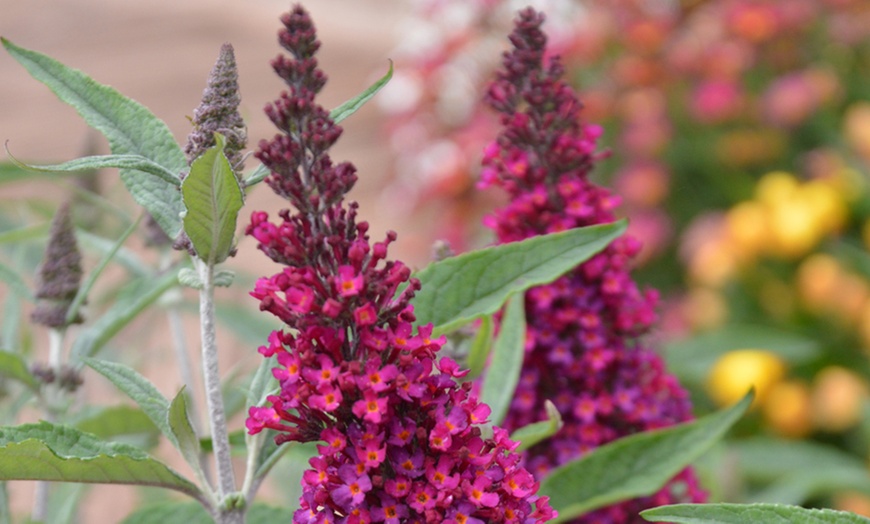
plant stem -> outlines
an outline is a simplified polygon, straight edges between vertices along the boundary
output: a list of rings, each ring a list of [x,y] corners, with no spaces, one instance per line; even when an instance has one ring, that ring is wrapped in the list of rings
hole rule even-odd
[[[235,484],[225,412],[221,389],[216,341],[215,309],[214,304],[214,267],[198,259],[194,259],[203,286],[200,292],[200,310],[202,349],[202,360],[205,390],[215,458],[220,499],[223,500],[235,491]]]
[[[35,486],[34,495],[34,504],[31,516],[31,520],[35,523],[42,523],[46,521],[49,497],[49,483],[45,481],[37,481]]]
[[[62,357],[63,341],[65,332],[65,328],[61,329],[49,329],[49,354],[48,363],[50,367],[55,373],[59,373],[61,365]]]
[[[33,506],[31,516],[31,520],[35,522],[45,522],[49,505],[50,483],[46,481],[37,481],[35,486]],[[53,328],[48,330],[49,338],[49,348],[48,365],[58,378],[62,360],[64,336],[66,328],[57,329]],[[55,404],[62,391],[53,384],[43,384],[43,394],[42,403],[44,417],[50,422],[56,421]]]

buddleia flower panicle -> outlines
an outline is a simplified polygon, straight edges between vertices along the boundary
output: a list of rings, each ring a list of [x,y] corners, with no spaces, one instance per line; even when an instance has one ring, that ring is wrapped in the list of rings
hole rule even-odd
[[[565,426],[552,438],[527,450],[524,463],[539,480],[557,467],[617,438],[690,420],[692,416],[688,394],[665,369],[661,358],[641,339],[656,321],[657,292],[639,289],[630,276],[631,263],[641,247],[637,240],[625,235],[573,271],[550,284],[531,289],[526,295],[528,337],[519,385],[503,426],[510,431],[542,419],[545,415],[545,401],[551,400],[561,413]],[[508,193],[510,202],[485,220],[502,244],[573,228],[613,222],[620,198],[588,180],[596,161],[604,156],[597,147],[602,128],[580,121],[582,105],[573,91],[562,79],[563,71],[558,58],[546,59],[546,37],[541,29],[544,16],[531,9],[521,11],[510,39],[513,48],[504,54],[503,67],[487,91],[486,102],[501,114],[502,132],[485,150],[480,186],[498,186]],[[574,522],[644,522],[637,514],[642,509],[667,503],[704,501],[692,471],[686,469],[655,495],[594,511]]]
[[[81,255],[78,248],[69,203],[63,203],[55,214],[50,227],[49,238],[43,260],[38,270],[36,294],[37,304],[31,315],[31,320],[38,324],[57,329],[63,329],[74,323],[82,323],[84,318],[79,314],[68,323],[66,319],[71,305],[79,289],[83,273],[81,265]]]
[[[260,301],[260,308],[282,319],[287,328],[273,332],[259,353],[277,360],[273,372],[281,391],[268,397],[266,406],[251,406],[246,424],[250,434],[269,429],[277,432],[276,442],[318,442],[318,452],[302,479],[302,496],[294,523],[460,523],[543,522],[555,516],[546,499],[536,495],[538,484],[520,464],[505,430],[495,428],[493,438],[482,438],[480,426],[486,422],[490,409],[471,394],[471,384],[456,381],[465,374],[450,358],[437,358],[445,338],[433,338],[431,325],[415,329],[413,309],[409,302],[420,286],[403,263],[386,259],[389,245],[397,238],[391,231],[381,242],[371,243],[366,222],[357,222],[357,204],[343,200],[358,178],[351,163],[334,164],[327,152],[342,133],[315,98],[326,82],[314,56],[320,45],[308,14],[299,6],[283,18],[278,40],[290,56],[280,56],[271,63],[288,88],[265,111],[280,132],[270,141],[261,142],[255,156],[271,171],[265,182],[292,205],[273,223],[264,211],[254,212],[246,232],[258,240],[260,249],[283,268],[277,274],[258,280],[252,295]]]
[[[209,75],[202,97],[200,105],[196,108],[192,119],[193,129],[189,134],[184,150],[189,166],[207,150],[216,145],[215,133],[219,133],[225,137],[224,153],[240,185],[244,190],[244,180],[239,176],[244,166],[243,151],[247,144],[247,128],[238,110],[241,98],[238,82],[238,75],[233,46],[225,42],[220,49],[218,58]],[[174,241],[172,247],[177,250],[185,250],[195,257],[196,253],[187,234],[183,230]],[[155,224],[151,216],[146,224],[149,242],[155,245],[162,245],[160,231],[154,229]],[[182,180],[186,177],[187,172],[179,173]],[[235,256],[235,249],[229,255]]]

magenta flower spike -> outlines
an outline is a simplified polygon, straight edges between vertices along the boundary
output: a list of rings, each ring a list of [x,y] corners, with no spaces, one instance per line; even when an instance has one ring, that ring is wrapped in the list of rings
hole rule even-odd
[[[561,414],[565,425],[554,437],[527,450],[524,464],[540,480],[553,468],[579,457],[598,446],[630,434],[668,426],[692,419],[689,396],[673,376],[667,374],[661,358],[641,341],[656,319],[657,292],[640,290],[630,276],[631,261],[640,249],[638,240],[622,236],[600,253],[551,284],[531,289],[526,295],[527,335],[526,353],[518,388],[503,426],[510,431],[544,418],[544,402],[551,399]],[[601,128],[580,122],[581,102],[562,78],[563,70],[557,57],[545,63],[546,37],[540,28],[544,17],[530,8],[521,12],[510,40],[514,48],[505,54],[501,71],[488,90],[487,102],[500,113],[503,129],[495,142],[485,149],[481,186],[496,185],[508,192],[510,202],[487,219],[487,225],[495,230],[500,244],[579,227],[612,222],[619,198],[588,180],[594,163],[603,154],[596,151]],[[655,495],[622,503],[590,513],[574,522],[644,522],[637,514],[642,509],[668,503],[701,501],[705,498],[691,470],[685,470]]]
[[[271,171],[266,183],[294,207],[280,212],[280,222],[272,223],[265,212],[254,212],[246,233],[257,239],[261,250],[284,269],[258,281],[252,295],[260,301],[260,307],[281,319],[288,329],[273,332],[259,353],[278,360],[273,372],[281,392],[268,398],[268,405],[251,407],[246,425],[252,435],[268,428],[278,431],[277,443],[319,441],[318,450],[302,480],[303,495],[293,521],[300,523],[459,523],[544,522],[555,516],[545,497],[537,497],[537,481],[519,465],[520,458],[505,431],[496,428],[493,438],[482,438],[480,426],[489,414],[471,392],[471,384],[456,382],[463,374],[453,360],[437,357],[445,339],[430,339],[431,328],[413,329],[414,313],[409,301],[420,286],[403,263],[387,260],[388,246],[397,236],[390,231],[383,242],[370,243],[367,222],[357,222],[357,204],[343,202],[356,180],[355,168],[349,163],[334,164],[327,153],[342,133],[314,98],[326,82],[314,56],[319,46],[309,15],[299,6],[283,17],[279,41],[292,56],[275,58],[273,67],[289,88],[265,111],[281,132],[270,141],[262,141],[255,156]]]

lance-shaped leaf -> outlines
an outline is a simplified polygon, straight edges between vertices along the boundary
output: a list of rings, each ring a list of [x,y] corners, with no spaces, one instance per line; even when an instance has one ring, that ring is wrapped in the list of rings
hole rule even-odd
[[[270,173],[269,169],[265,166],[261,164],[245,179],[244,187],[248,188],[254,185],[263,181]]]
[[[136,229],[141,219],[140,215],[140,219],[131,224],[119,238],[94,269],[89,273],[87,278],[79,288],[72,302],[69,306],[66,316],[66,322],[71,324],[78,316],[79,309],[87,298],[91,290],[96,283],[99,277],[116,255],[129,237]]]
[[[472,341],[468,352],[467,365],[469,372],[468,379],[472,379],[478,377],[483,371],[492,348],[495,326],[492,316],[484,316],[481,320],[479,328]]]
[[[92,358],[86,358],[84,363],[105,377],[129,397],[137,403],[142,410],[160,430],[164,435],[172,441],[175,446],[179,447],[175,434],[170,426],[169,417],[170,403],[150,381],[133,369],[123,364]]]
[[[178,174],[171,172],[159,164],[143,156],[134,154],[114,155],[101,155],[84,157],[59,164],[43,165],[28,164],[13,158],[7,147],[7,153],[14,164],[24,169],[47,173],[64,173],[109,168],[114,168],[140,171],[159,178],[164,182],[177,187],[181,185]]]
[[[490,421],[494,425],[499,426],[506,415],[514,394],[519,379],[524,357],[526,323],[523,294],[514,295],[508,302],[500,326],[500,330],[493,347],[491,362],[481,389],[480,400],[491,407]]]
[[[0,161],[0,184],[3,184],[31,178],[33,174],[10,162],[4,161]]]
[[[187,462],[197,470],[199,467],[199,456],[201,449],[199,440],[194,430],[189,418],[187,405],[187,397],[183,387],[170,404],[168,414],[168,423],[177,443],[178,448],[181,452]]]
[[[33,77],[46,85],[64,102],[75,108],[88,124],[102,133],[108,140],[112,153],[119,155],[140,155],[161,166],[168,172],[179,173],[187,167],[186,158],[166,125],[142,105],[120,94],[117,90],[97,82],[80,71],[68,67],[51,58],[36,52],[19,47],[5,39],[0,39],[8,52],[29,71]],[[184,209],[176,186],[160,178],[135,169],[123,168],[120,174],[123,182],[135,200],[150,212],[161,227],[171,238],[175,238],[181,229],[180,212]]]
[[[0,281],[3,281],[16,295],[29,301],[34,303],[35,299],[33,293],[27,284],[19,275],[16,271],[4,264],[0,263]]]
[[[83,359],[94,355],[113,337],[133,320],[138,314],[156,301],[168,290],[177,285],[177,277],[173,272],[169,271],[160,276],[143,278],[139,280],[139,284],[132,290],[130,295],[117,303],[77,337],[71,349],[71,361],[78,364]]]
[[[44,224],[32,225],[6,231],[0,233],[0,244],[8,244],[22,242],[32,242],[40,240],[47,235],[50,227],[49,222]]]
[[[96,409],[75,420],[72,425],[81,431],[93,434],[102,439],[114,440],[118,437],[127,436],[142,435],[149,439],[158,435],[161,431],[148,416],[140,409],[130,405],[121,404],[113,406]]]
[[[563,426],[561,415],[556,407],[550,400],[545,400],[545,409],[548,417],[547,420],[530,424],[517,429],[510,435],[510,439],[521,443],[515,451],[519,453],[552,436]]]
[[[203,500],[203,495],[195,485],[167,466],[149,456],[140,449],[125,444],[105,442],[72,427],[41,422],[42,423],[0,428],[0,480],[34,480],[89,483],[146,485],[177,490],[199,500]]]
[[[815,442],[765,437],[749,438],[730,444],[729,452],[735,458],[741,475],[746,481],[762,483],[766,487],[754,491],[745,501],[785,504],[802,504],[810,500],[815,500],[845,491],[870,492],[870,477],[867,473],[866,466],[855,460],[852,455],[832,446]]]
[[[32,375],[22,357],[17,354],[10,351],[0,350],[0,376],[15,379],[22,383],[32,390],[39,391],[39,383],[36,378]]]
[[[278,381],[273,377],[272,369],[278,367],[277,360],[274,356],[263,360],[254,374],[247,390],[247,406],[257,406],[262,405],[268,395],[278,389]]]
[[[219,134],[215,134],[216,146],[210,148],[193,162],[190,172],[183,182],[182,187],[183,200],[187,211],[183,219],[184,228],[199,258],[210,265],[218,264],[227,258],[232,249],[238,213],[243,203],[243,194],[231,166],[224,153],[225,138]]]
[[[120,524],[213,524],[214,520],[201,505],[195,503],[175,501],[146,505],[129,516]],[[245,521],[249,524],[274,524],[280,522],[291,522],[293,518],[294,508],[279,508],[261,504],[253,504],[247,511]]]
[[[424,284],[413,300],[418,324],[434,323],[433,334],[445,333],[481,316],[495,313],[509,296],[535,286],[549,283],[600,251],[626,230],[626,221],[573,229],[562,232],[534,237],[518,242],[495,246],[445,259],[431,264],[414,276]]]
[[[340,122],[353,114],[357,111],[388,83],[393,74],[393,64],[390,60],[388,72],[360,94],[330,111],[330,118],[336,123]]]
[[[827,509],[809,509],[793,506],[770,504],[742,504],[718,503],[716,504],[681,504],[658,507],[641,512],[641,516],[652,522],[672,522],[678,524],[754,524],[777,523],[826,524],[869,524],[870,519],[855,514]]]
[[[76,483],[61,483],[53,485],[49,492],[48,512],[45,521],[54,524],[76,524],[78,521],[78,511],[84,497],[88,491],[88,485]]]
[[[660,430],[640,433],[623,438],[601,447],[577,460],[555,469],[541,483],[539,494],[550,497],[550,504],[560,515],[552,522],[563,522],[601,507],[631,498],[650,495],[660,489],[666,482],[699,457],[724,435],[748,408],[752,398],[751,394],[730,408],[691,422]]]

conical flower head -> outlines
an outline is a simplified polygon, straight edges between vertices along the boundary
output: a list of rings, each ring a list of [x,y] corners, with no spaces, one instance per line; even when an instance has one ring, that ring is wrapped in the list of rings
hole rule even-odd
[[[525,296],[528,332],[525,358],[516,394],[503,425],[511,431],[544,418],[546,400],[551,400],[560,412],[565,425],[554,437],[526,451],[525,464],[539,479],[547,475],[550,470],[620,437],[689,420],[692,415],[687,393],[665,369],[662,360],[641,338],[654,325],[657,294],[652,290],[641,290],[630,277],[631,264],[641,245],[628,236],[615,240],[607,248],[552,284],[531,289]],[[496,185],[507,191],[511,201],[486,220],[502,244],[544,234],[614,221],[619,198],[588,180],[594,164],[601,156],[596,145],[602,129],[580,121],[582,106],[572,89],[562,79],[562,69],[557,59],[546,60],[546,38],[541,29],[543,16],[530,9],[521,12],[510,39],[514,47],[504,55],[503,67],[489,89],[486,100],[501,114],[503,130],[485,152],[481,186]],[[648,507],[682,501],[700,501],[704,498],[690,469],[685,471],[654,496],[622,503],[588,514],[575,522],[642,522],[637,512]]]
[[[194,129],[189,135],[185,150],[189,164],[204,153],[207,149],[215,145],[214,133],[221,133],[226,139],[225,154],[234,170],[239,173],[243,167],[242,152],[247,144],[247,132],[245,124],[238,110],[240,99],[237,68],[233,48],[230,44],[226,43],[221,46],[219,56],[210,74],[199,106],[195,109],[192,121]]]
[[[192,121],[194,128],[188,136],[188,141],[184,150],[190,165],[207,150],[216,145],[215,133],[219,133],[225,137],[224,153],[237,178],[240,185],[244,190],[244,181],[239,175],[244,166],[244,158],[242,153],[247,143],[247,129],[238,110],[240,99],[237,69],[233,47],[226,42],[221,48],[218,58],[209,75],[200,105],[195,109]],[[185,250],[193,256],[197,255],[186,232],[182,230],[173,242],[172,247],[177,250]],[[156,245],[161,245],[161,237],[158,231],[148,232],[149,239]],[[188,173],[180,173],[180,178],[184,179]],[[149,220],[149,229],[153,229],[153,223]],[[234,257],[235,250],[230,255]]]
[[[69,324],[83,322],[82,316],[78,315],[68,323],[66,319],[70,305],[78,292],[82,278],[81,257],[75,236],[69,204],[65,202],[57,211],[52,221],[46,251],[38,274],[36,296],[38,300],[37,305],[31,315],[33,322],[54,328],[66,328]]]
[[[260,300],[260,307],[281,319],[290,329],[274,332],[259,352],[278,361],[273,373],[281,388],[263,407],[251,407],[246,425],[252,434],[270,428],[280,432],[277,441],[321,442],[302,480],[303,496],[293,522],[378,522],[465,523],[542,522],[554,516],[545,499],[535,496],[538,485],[530,473],[518,465],[520,458],[504,430],[496,429],[494,438],[484,438],[480,430],[490,411],[471,394],[471,384],[456,381],[464,375],[453,360],[436,356],[445,339],[432,339],[431,326],[416,328],[410,300],[420,285],[402,262],[387,260],[388,246],[397,236],[390,232],[383,242],[370,243],[367,222],[356,222],[357,205],[343,200],[357,178],[351,164],[333,164],[327,152],[342,132],[314,100],[325,81],[313,55],[319,46],[310,18],[299,6],[283,18],[279,40],[292,57],[278,57],[272,64],[289,89],[265,111],[281,132],[270,141],[261,142],[256,155],[271,172],[266,182],[295,209],[280,211],[281,223],[270,223],[265,212],[255,212],[246,233],[257,238],[261,250],[285,268],[277,274],[259,280],[252,295]]]

